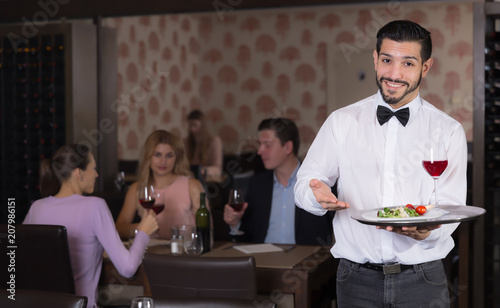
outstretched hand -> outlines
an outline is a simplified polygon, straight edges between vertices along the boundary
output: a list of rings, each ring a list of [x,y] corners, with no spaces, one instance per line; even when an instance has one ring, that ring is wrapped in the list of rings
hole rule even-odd
[[[348,203],[344,202],[338,200],[335,195],[331,192],[331,188],[324,183],[316,179],[312,179],[309,183],[309,185],[312,190],[317,202],[326,210],[341,210],[346,209],[350,207]]]

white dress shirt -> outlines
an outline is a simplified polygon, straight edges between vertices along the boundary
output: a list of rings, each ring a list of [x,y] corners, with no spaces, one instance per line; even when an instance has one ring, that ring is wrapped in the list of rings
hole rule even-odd
[[[444,142],[447,152],[448,166],[438,180],[438,200],[440,204],[465,205],[466,195],[467,144],[464,131],[460,123],[418,96],[414,100],[401,108],[410,107],[410,118],[405,128],[395,116],[382,126],[377,121],[376,111],[378,104],[393,109],[383,101],[382,96],[378,93],[370,97],[336,111],[331,114],[322,126],[310,148],[305,159],[298,172],[295,190],[295,201],[298,206],[316,215],[323,215],[326,211],[316,201],[309,184],[310,179],[318,179],[332,187],[338,179],[338,199],[351,205],[349,209],[336,211],[333,223],[336,242],[331,250],[333,256],[357,262],[417,264],[444,258],[455,245],[451,235],[459,224],[445,224],[440,228],[432,231],[428,238],[422,241],[367,225],[361,223],[351,218],[351,214],[355,211],[391,206],[411,204],[434,204],[434,183],[432,178],[423,167],[422,163],[426,142],[432,138],[441,138]]]

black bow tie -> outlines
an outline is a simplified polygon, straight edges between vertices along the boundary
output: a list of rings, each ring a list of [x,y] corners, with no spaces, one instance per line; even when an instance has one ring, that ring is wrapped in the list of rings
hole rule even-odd
[[[388,108],[379,105],[377,108],[377,116],[378,122],[382,125],[389,120],[392,116],[396,116],[397,118],[404,127],[407,123],[410,115],[409,108],[407,107],[396,112],[393,112]]]

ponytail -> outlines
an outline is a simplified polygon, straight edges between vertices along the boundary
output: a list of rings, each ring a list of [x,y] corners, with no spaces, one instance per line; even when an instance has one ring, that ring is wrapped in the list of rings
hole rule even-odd
[[[58,193],[61,187],[62,183],[70,178],[73,170],[78,168],[85,171],[90,161],[90,149],[86,146],[79,144],[69,144],[71,145],[66,145],[58,149],[51,159],[45,159],[41,162],[40,169],[40,189],[41,197],[46,197],[54,195]]]
[[[54,195],[60,190],[61,184],[58,180],[51,163],[51,159],[46,158],[41,162],[40,169],[40,189],[41,197],[43,198]]]

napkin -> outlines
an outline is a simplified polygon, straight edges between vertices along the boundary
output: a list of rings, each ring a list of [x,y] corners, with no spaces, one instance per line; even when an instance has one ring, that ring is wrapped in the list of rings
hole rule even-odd
[[[234,246],[233,248],[248,254],[253,253],[258,253],[275,252],[279,252],[283,251],[283,249],[279,247],[272,244],[269,244],[265,243],[267,244],[262,244],[244,245]]]

